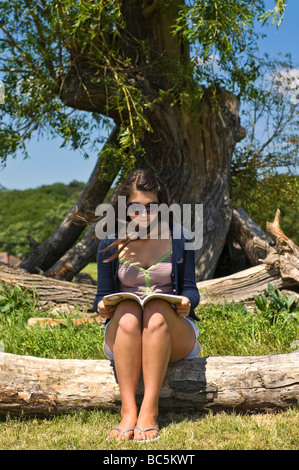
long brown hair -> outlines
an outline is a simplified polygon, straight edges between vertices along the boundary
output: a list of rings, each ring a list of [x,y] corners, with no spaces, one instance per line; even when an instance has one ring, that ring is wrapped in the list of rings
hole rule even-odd
[[[163,203],[169,205],[169,195],[167,187],[155,172],[149,169],[136,169],[130,173],[120,187],[116,189],[111,202],[117,220],[119,220],[118,207],[118,196],[125,196],[127,200],[134,189],[135,190],[145,192],[151,192],[156,193],[159,203]],[[104,261],[105,262],[111,261],[118,256],[118,255],[133,239],[127,235],[125,238],[119,238],[117,234],[116,240],[101,251],[105,251],[114,247],[118,247],[117,250],[112,256]],[[127,217],[126,221],[121,221],[128,224],[131,218]],[[170,213],[168,218],[172,219],[172,214]],[[119,244],[123,244],[120,249]],[[157,214],[160,218],[160,213]]]

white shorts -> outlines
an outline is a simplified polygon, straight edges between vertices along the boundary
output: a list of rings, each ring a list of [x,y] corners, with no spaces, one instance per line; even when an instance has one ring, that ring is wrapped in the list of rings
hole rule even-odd
[[[199,329],[195,322],[189,318],[185,317],[184,318],[185,320],[189,322],[192,326],[195,333],[195,341],[193,349],[185,358],[186,359],[190,359],[198,357],[201,351],[201,346],[197,338],[198,338],[199,333]],[[104,338],[103,351],[105,355],[108,359],[113,360],[113,353],[109,347],[106,341],[106,329],[109,323],[107,323],[104,328]]]

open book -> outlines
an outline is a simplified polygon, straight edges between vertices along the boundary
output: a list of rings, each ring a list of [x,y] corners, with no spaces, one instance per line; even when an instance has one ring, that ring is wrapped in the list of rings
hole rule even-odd
[[[171,304],[180,303],[183,297],[178,295],[167,294],[161,293],[153,293],[148,295],[142,299],[137,295],[133,293],[125,292],[120,292],[108,295],[103,297],[103,301],[105,305],[116,305],[124,300],[134,300],[138,302],[142,307],[150,300],[155,299],[159,299],[164,300]]]

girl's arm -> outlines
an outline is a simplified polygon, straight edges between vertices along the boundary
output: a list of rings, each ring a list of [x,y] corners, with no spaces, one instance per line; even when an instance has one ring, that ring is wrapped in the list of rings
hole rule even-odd
[[[93,306],[94,309],[97,313],[98,309],[98,304],[104,296],[109,294],[114,293],[114,284],[112,268],[113,264],[112,262],[104,263],[104,260],[111,255],[110,249],[105,252],[101,252],[101,250],[108,246],[107,239],[102,239],[99,244],[97,255],[97,268],[98,272],[97,279],[97,291]]]
[[[183,289],[181,295],[187,297],[190,301],[191,306],[191,310],[195,309],[199,303],[200,297],[198,289],[196,285],[195,276],[195,250],[191,249],[192,250],[184,250],[184,261],[183,284]],[[189,240],[186,241],[190,242]]]

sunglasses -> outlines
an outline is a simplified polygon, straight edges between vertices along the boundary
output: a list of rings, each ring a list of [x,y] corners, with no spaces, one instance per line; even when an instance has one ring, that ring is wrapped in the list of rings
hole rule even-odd
[[[160,206],[159,202],[151,202],[145,205],[135,202],[131,202],[126,204],[126,207],[128,215],[133,216],[137,216],[145,212],[145,210],[147,214],[154,214],[158,212],[159,204]]]

